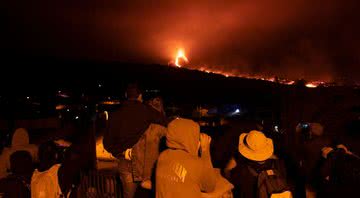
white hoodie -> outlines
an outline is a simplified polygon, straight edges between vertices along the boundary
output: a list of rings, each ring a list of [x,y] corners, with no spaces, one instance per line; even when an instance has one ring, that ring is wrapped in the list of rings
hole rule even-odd
[[[22,150],[29,152],[32,156],[33,162],[37,160],[38,147],[36,145],[30,144],[29,143],[29,138],[27,130],[23,128],[18,128],[14,133],[12,138],[12,142],[10,147],[5,147],[2,152],[0,156],[0,179],[5,177],[9,174],[7,172],[10,168],[10,157],[14,152]]]

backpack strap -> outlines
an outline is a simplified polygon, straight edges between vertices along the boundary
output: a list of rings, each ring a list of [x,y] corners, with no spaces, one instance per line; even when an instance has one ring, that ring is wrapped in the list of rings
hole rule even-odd
[[[258,177],[259,173],[252,167],[249,165],[247,165],[247,167],[249,171],[251,174],[252,175],[255,177]]]
[[[257,193],[256,197],[259,198],[268,198],[268,194],[266,178],[267,172],[269,170],[265,169],[257,170],[249,165],[248,164],[248,169],[252,176],[256,177],[257,183],[256,181],[257,189]]]
[[[282,160],[280,159],[272,159],[271,162],[271,169],[272,169],[280,176],[284,179],[286,180],[287,176],[286,172],[286,168]]]
[[[278,170],[280,170],[280,164],[278,159],[271,159],[270,164],[271,162],[271,169]]]
[[[270,167],[272,168],[262,168],[261,170],[257,170],[250,165],[247,165],[248,169],[252,175],[256,177],[261,173],[265,171],[266,173],[269,170],[277,170],[278,166],[279,167],[278,163],[276,163],[277,160],[275,159],[270,161],[271,165]]]

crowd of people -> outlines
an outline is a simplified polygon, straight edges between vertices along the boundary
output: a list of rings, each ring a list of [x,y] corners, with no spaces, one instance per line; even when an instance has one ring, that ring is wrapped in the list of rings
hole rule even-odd
[[[59,197],[72,197],[77,193],[73,193],[79,181],[79,172],[90,168],[92,163],[92,158],[87,146],[91,142],[92,136],[86,130],[86,126],[82,130],[79,128],[77,137],[74,137],[72,142],[56,138],[44,141],[41,145],[30,144],[27,130],[23,128],[16,129],[12,137],[12,144],[8,147],[4,148],[0,156],[0,170],[1,174],[0,181],[0,197],[19,198],[33,197],[36,198]]]
[[[225,121],[221,137],[214,138],[201,131],[199,124],[193,120],[179,117],[167,118],[160,97],[154,97],[144,103],[142,93],[136,84],[130,84],[126,91],[127,101],[122,104],[120,108],[110,114],[103,139],[103,147],[117,162],[117,172],[120,178],[122,197],[127,198],[136,197],[137,191],[143,189],[149,193],[145,196],[163,198],[183,198],[202,197],[206,198],[235,197],[243,198],[292,197],[355,197],[360,183],[360,158],[343,142],[335,141],[325,135],[325,129],[321,124],[303,122],[296,126],[297,141],[296,145],[285,145],[280,138],[269,132],[258,122],[242,124]],[[60,141],[50,141],[38,146],[29,144],[29,138],[25,129],[19,129],[14,132],[12,145],[2,151],[0,163],[0,197],[72,197],[79,194],[74,193],[79,182],[79,172],[91,163],[91,156],[83,145],[88,144],[92,137],[88,133],[84,133],[71,143]],[[61,157],[57,151],[59,147],[66,148]]]

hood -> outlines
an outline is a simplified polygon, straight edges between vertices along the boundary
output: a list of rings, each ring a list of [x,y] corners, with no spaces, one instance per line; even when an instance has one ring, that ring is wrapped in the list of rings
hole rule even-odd
[[[166,143],[169,148],[174,149],[178,149],[183,150],[193,155],[197,156],[198,154],[198,147],[200,135],[200,126],[195,122],[189,119],[177,118],[168,124],[168,132],[166,136]]]
[[[12,141],[11,145],[12,147],[28,145],[29,143],[29,138],[27,130],[23,128],[19,128],[17,129],[16,129],[12,137]]]

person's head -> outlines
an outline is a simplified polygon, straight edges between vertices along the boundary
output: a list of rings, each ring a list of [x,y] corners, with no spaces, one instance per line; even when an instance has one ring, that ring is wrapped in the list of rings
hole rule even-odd
[[[323,136],[324,132],[324,128],[321,124],[317,123],[311,123],[309,124],[310,126],[310,132],[311,136],[316,137],[318,137]]]
[[[313,138],[312,137],[312,136],[310,128],[310,123],[304,122],[300,122],[296,127],[296,133],[299,135],[300,139],[302,142],[307,141]]]
[[[219,122],[220,126],[224,126],[229,124],[229,120],[223,117],[219,119],[221,120]]]
[[[129,100],[136,100],[142,102],[143,98],[142,100],[142,94],[137,84],[129,84],[127,87],[125,94],[125,95],[128,101]]]
[[[174,149],[184,150],[185,151],[192,155],[198,155],[199,148],[200,132],[200,125],[192,120],[181,118],[176,118],[168,124],[168,132],[166,136],[166,144],[169,148]]]
[[[339,145],[335,145],[337,146],[333,148],[331,147],[325,147],[321,149],[323,158],[327,159],[328,155],[335,152],[343,154],[353,155],[353,154],[346,146],[342,144],[337,144]],[[357,158],[359,157],[354,156]]]
[[[296,132],[300,133],[305,139],[305,140],[309,140],[313,138],[314,137],[319,137],[323,135],[324,133],[324,127],[319,123],[312,123],[302,122],[298,124],[296,128]]]
[[[58,162],[58,157],[57,148],[56,144],[52,141],[50,141],[40,145],[39,148],[38,155],[41,169],[47,169],[49,168]]]
[[[252,161],[261,162],[265,161],[270,158],[273,154],[274,150],[273,141],[269,138],[266,137],[262,132],[254,130],[253,130],[248,133],[242,133],[239,138],[239,141],[238,150],[241,155],[247,159]]]
[[[163,102],[162,98],[159,96],[155,96],[157,97],[153,97],[148,100],[147,99],[147,104],[156,110],[161,113],[165,113],[164,109]]]
[[[31,154],[27,151],[20,150],[13,153],[10,157],[10,169],[13,174],[20,175],[27,175],[32,173],[33,171],[33,163],[32,159]]]

